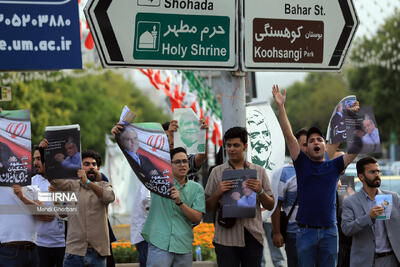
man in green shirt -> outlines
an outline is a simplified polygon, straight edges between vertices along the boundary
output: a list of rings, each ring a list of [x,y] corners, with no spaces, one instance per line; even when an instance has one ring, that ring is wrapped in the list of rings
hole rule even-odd
[[[192,246],[193,238],[192,223],[199,223],[205,212],[205,200],[203,187],[199,184],[186,178],[189,168],[187,153],[184,148],[178,147],[170,151],[172,167],[172,172],[174,176],[174,187],[171,188],[171,199],[165,198],[153,193],[152,192],[150,210],[145,224],[142,233],[143,238],[149,243],[147,262],[147,267],[167,267],[172,266],[177,267],[181,266],[183,267],[192,266]]]

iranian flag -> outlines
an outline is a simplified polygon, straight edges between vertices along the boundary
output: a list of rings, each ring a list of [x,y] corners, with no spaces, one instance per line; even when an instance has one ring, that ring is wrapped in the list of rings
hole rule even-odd
[[[31,131],[30,114],[29,110],[17,110],[11,111],[3,110],[0,114],[0,186],[10,186],[14,184],[27,185],[31,184],[30,174],[32,169],[31,161]]]
[[[164,197],[170,197],[170,189],[173,185],[173,179],[170,159],[168,139],[162,127],[159,123],[144,123],[130,124],[126,123],[122,132],[116,136],[117,143],[127,159],[132,169],[141,182],[151,191]]]

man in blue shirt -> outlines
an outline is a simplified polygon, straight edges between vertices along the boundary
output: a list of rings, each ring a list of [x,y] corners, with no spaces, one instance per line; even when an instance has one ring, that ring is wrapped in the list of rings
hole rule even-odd
[[[285,109],[284,104],[286,100],[286,90],[281,94],[277,85],[273,85],[273,96],[278,108],[280,125],[282,129],[296,171],[297,179],[299,209],[298,210],[296,219],[299,227],[296,238],[296,242],[299,265],[305,267],[314,266],[335,267],[337,263],[338,245],[338,232],[336,224],[336,188],[340,173],[354,160],[357,154],[346,154],[332,160],[325,161],[326,145],[323,135],[317,127],[311,127],[307,132],[306,140],[307,146],[307,154],[301,151],[297,140],[292,131]]]

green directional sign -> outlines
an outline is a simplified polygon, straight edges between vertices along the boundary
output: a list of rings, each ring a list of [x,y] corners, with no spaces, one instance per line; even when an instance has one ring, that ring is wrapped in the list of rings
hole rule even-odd
[[[205,61],[218,61],[225,62],[229,60],[229,52],[230,18],[226,16],[186,15],[146,13],[137,13],[135,21],[135,30],[133,56],[134,59],[142,59],[149,60],[153,59],[164,60]]]
[[[239,0],[89,0],[85,8],[85,14],[93,36],[100,59],[105,67],[161,68],[168,69],[216,70],[235,71],[239,69],[239,22],[238,18],[239,10]]]

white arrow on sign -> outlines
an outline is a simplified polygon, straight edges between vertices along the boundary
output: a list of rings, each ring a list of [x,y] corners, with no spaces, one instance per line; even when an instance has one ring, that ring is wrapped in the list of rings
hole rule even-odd
[[[302,71],[325,70],[340,70],[342,66],[359,23],[357,15],[351,0],[290,0],[285,1],[277,0],[242,0],[245,19],[244,25],[245,31],[242,43],[242,65],[245,71],[295,70]]]
[[[238,49],[238,28],[236,20],[238,7],[238,0],[89,0],[85,7],[85,14],[95,42],[96,47],[104,67],[129,67],[146,68],[238,70],[238,65],[237,53]]]

